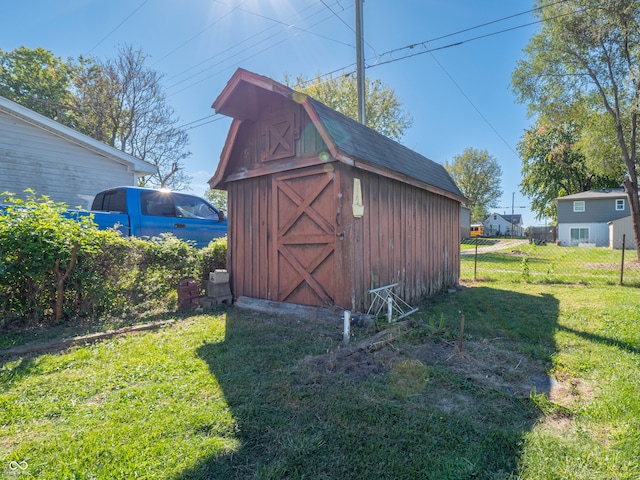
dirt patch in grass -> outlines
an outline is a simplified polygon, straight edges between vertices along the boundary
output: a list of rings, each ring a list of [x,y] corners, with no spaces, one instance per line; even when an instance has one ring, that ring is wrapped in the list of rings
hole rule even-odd
[[[455,350],[456,342],[443,340],[439,338],[429,338],[422,342],[393,341],[393,334],[381,332],[357,344],[321,355],[307,357],[301,362],[298,380],[298,384],[321,383],[332,384],[340,379],[351,382],[363,382],[375,376],[387,375],[392,389],[401,395],[424,393],[440,408],[447,411],[473,408],[478,392],[494,392],[506,397],[529,398],[532,392],[549,396],[551,401],[565,401],[575,389],[571,384],[551,377],[540,362],[497,342],[483,341],[466,341],[461,352]],[[448,389],[447,379],[456,379],[454,383],[449,385],[451,396],[442,389]],[[408,323],[395,332],[406,333],[410,327]],[[433,393],[427,391],[429,385],[438,382]],[[381,340],[385,344],[375,349],[370,346],[380,345]],[[459,388],[462,383],[469,388]]]
[[[589,269],[606,270],[620,270],[620,263],[609,263],[601,262],[599,263],[585,263],[584,267]],[[640,271],[640,262],[630,261],[632,262],[625,262],[624,267],[625,270]]]
[[[555,404],[559,405],[568,409],[572,409],[577,403],[585,403],[594,399],[595,395],[594,389],[586,382],[581,379],[572,377],[565,375],[559,375],[559,379],[554,379],[551,389],[548,395],[550,401]]]

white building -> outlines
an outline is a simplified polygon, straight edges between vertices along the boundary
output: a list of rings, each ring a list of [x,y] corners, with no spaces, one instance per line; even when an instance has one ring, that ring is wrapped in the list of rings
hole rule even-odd
[[[155,166],[111,147],[5,98],[0,96],[0,193],[8,191],[24,199],[26,189],[33,189],[37,197],[45,195],[55,202],[64,202],[71,208],[80,207],[89,208],[93,198],[98,192],[113,186],[137,185],[138,177],[151,174],[157,171]]]
[[[522,215],[518,214],[510,215],[492,213],[482,222],[485,229],[484,236],[522,236],[523,232]]]

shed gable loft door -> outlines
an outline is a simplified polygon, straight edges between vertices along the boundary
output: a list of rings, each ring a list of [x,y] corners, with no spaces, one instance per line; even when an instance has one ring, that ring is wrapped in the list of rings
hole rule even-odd
[[[337,188],[333,171],[326,172],[323,168],[313,168],[274,176],[272,220],[276,237],[273,242],[270,268],[271,276],[271,294],[274,300],[314,306],[332,305],[335,297],[334,256],[336,237],[336,208]]]
[[[264,128],[264,133],[266,144],[264,148],[263,157],[264,161],[268,161],[295,156],[295,136],[294,114],[288,113],[265,121]]]

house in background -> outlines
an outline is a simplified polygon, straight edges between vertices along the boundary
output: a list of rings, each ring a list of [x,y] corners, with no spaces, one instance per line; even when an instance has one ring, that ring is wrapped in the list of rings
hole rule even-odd
[[[484,236],[523,236],[523,224],[522,215],[518,214],[511,215],[499,214],[494,212],[487,217],[482,223],[484,226]]]
[[[627,195],[623,188],[611,189],[593,190],[557,198],[554,200],[557,206],[558,241],[561,245],[570,246],[590,245],[597,246],[616,246],[620,248],[624,224],[618,221],[630,216],[630,210]],[[625,243],[633,245],[633,235],[627,235]]]
[[[371,289],[398,283],[396,293],[409,303],[458,284],[460,264],[460,208],[467,201],[443,166],[341,114],[319,102],[270,79],[239,68],[213,103],[215,111],[233,118],[217,170],[209,182],[210,187],[229,190],[228,264],[233,295],[263,301],[274,301],[366,312],[372,301]]]
[[[137,185],[138,177],[151,174],[157,171],[155,166],[113,148],[3,97],[0,98],[0,192],[8,191],[21,198],[25,198],[25,189],[33,189],[37,196],[45,195],[55,202],[64,202],[70,207],[89,208],[93,198],[98,192],[114,186],[128,186]]]

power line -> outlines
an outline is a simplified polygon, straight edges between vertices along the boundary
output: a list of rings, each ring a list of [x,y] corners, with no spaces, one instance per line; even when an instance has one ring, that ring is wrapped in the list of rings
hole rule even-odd
[[[347,23],[347,22],[324,1],[326,0],[320,0],[323,5],[342,23],[347,26],[348,29],[355,35],[356,33],[353,27]],[[377,54],[376,49],[371,45],[369,43],[365,41],[365,42],[373,51],[373,52]],[[342,9],[344,12],[345,8],[338,2],[336,2]]]
[[[430,53],[431,56],[436,63],[441,69],[453,84],[483,120],[497,136],[517,157],[518,155],[514,149],[498,131],[488,119],[480,110],[469,97],[455,80],[437,59],[433,53]]]
[[[95,49],[104,41],[110,36],[119,28],[131,17],[139,10],[148,2],[148,0],[144,0],[140,5],[123,20],[105,36],[95,45],[87,52],[89,54]]]
[[[232,65],[228,66],[181,89],[170,94],[170,96],[174,95],[205,81],[229,69],[242,63],[247,60],[267,51],[272,48],[289,40],[291,38],[286,38],[259,50],[258,52],[249,55],[240,60],[236,60]],[[186,78],[171,85],[167,88],[173,88],[223,63],[228,60],[237,58],[237,54],[231,54],[215,64],[204,69]],[[325,21],[331,17],[323,17],[315,23],[310,26],[313,27]],[[267,40],[272,39],[284,32],[279,32],[266,39]],[[246,51],[260,44],[254,44],[244,50]],[[307,19],[316,15],[320,12],[315,12],[315,13],[307,17]],[[298,32],[293,36],[296,36],[300,33]],[[265,41],[260,42],[264,43]]]
[[[174,53],[178,50],[186,45],[198,37],[221,21],[225,18],[230,15],[236,10],[240,9],[241,6],[249,0],[243,0],[239,5],[233,8],[228,12],[223,15],[215,21],[199,32],[183,43],[166,54],[154,63],[153,65],[157,64]]]
[[[195,123],[197,123],[203,120],[204,120],[218,116],[220,115],[214,113],[196,120],[181,125],[177,127],[176,128],[180,129],[191,125]],[[209,122],[208,122],[206,123],[211,123]]]
[[[179,81],[167,88],[172,88],[201,74],[217,66],[233,57],[230,52],[253,39],[256,38],[274,28],[279,24],[284,26],[288,29],[293,29],[314,35],[320,38],[352,47],[352,45],[342,42],[327,36],[315,33],[310,30],[299,27],[293,24],[274,19],[236,6],[236,10],[274,22],[274,24],[222,51],[183,71],[168,78],[173,79],[179,77],[196,68],[202,66],[202,64],[208,62],[229,52],[229,56],[214,64],[204,68],[190,76]],[[259,42],[251,44],[245,51],[273,38],[285,31],[279,31]],[[307,20],[321,13],[324,9],[312,13],[302,20]],[[309,6],[297,12],[294,16],[300,15],[313,7]],[[310,26],[313,27],[327,20],[330,17],[326,17]]]
[[[408,49],[412,49],[419,45],[422,45],[426,47],[426,44],[461,34],[508,20],[556,5],[562,3],[566,2],[566,0],[559,0],[553,3],[507,16],[460,30],[431,39],[409,45],[385,52],[382,55],[392,54],[396,52]],[[537,21],[531,23],[491,34],[489,36],[519,28],[523,28],[540,22],[542,21]],[[468,41],[476,40],[475,38],[467,40]],[[478,39],[484,37],[477,37]],[[457,43],[452,45],[459,45]]]
[[[553,3],[481,24],[425,41],[388,51],[376,56],[377,60],[367,68],[384,65],[427,53],[431,54],[433,59],[449,79],[480,116],[501,140],[513,153],[517,155],[515,151],[477,107],[460,86],[433,54],[436,51],[450,48],[474,41],[523,28],[544,22],[546,20],[540,20],[485,34],[442,46],[432,48],[419,52],[382,62],[378,59],[391,54],[407,49],[411,50],[420,44],[424,46],[428,43],[460,34],[517,17],[553,6],[564,2],[567,0],[559,0]],[[347,76],[356,73],[352,68],[356,64],[352,63],[346,66],[316,77],[316,79],[301,82],[302,85],[313,82],[317,79],[328,78],[339,72],[343,72],[342,75]],[[261,51],[242,60],[243,61],[278,45],[284,41],[283,40]],[[194,83],[175,93],[181,92],[210,78],[211,76]],[[551,18],[556,19],[573,13],[567,13]],[[182,81],[171,86],[172,87],[194,77],[192,76]],[[326,18],[312,25],[312,27],[326,20]],[[196,128],[206,124],[202,124],[191,128]],[[323,5],[327,6],[325,2],[321,0]],[[329,10],[335,15],[337,14],[330,9]],[[214,66],[219,65],[223,60]]]

